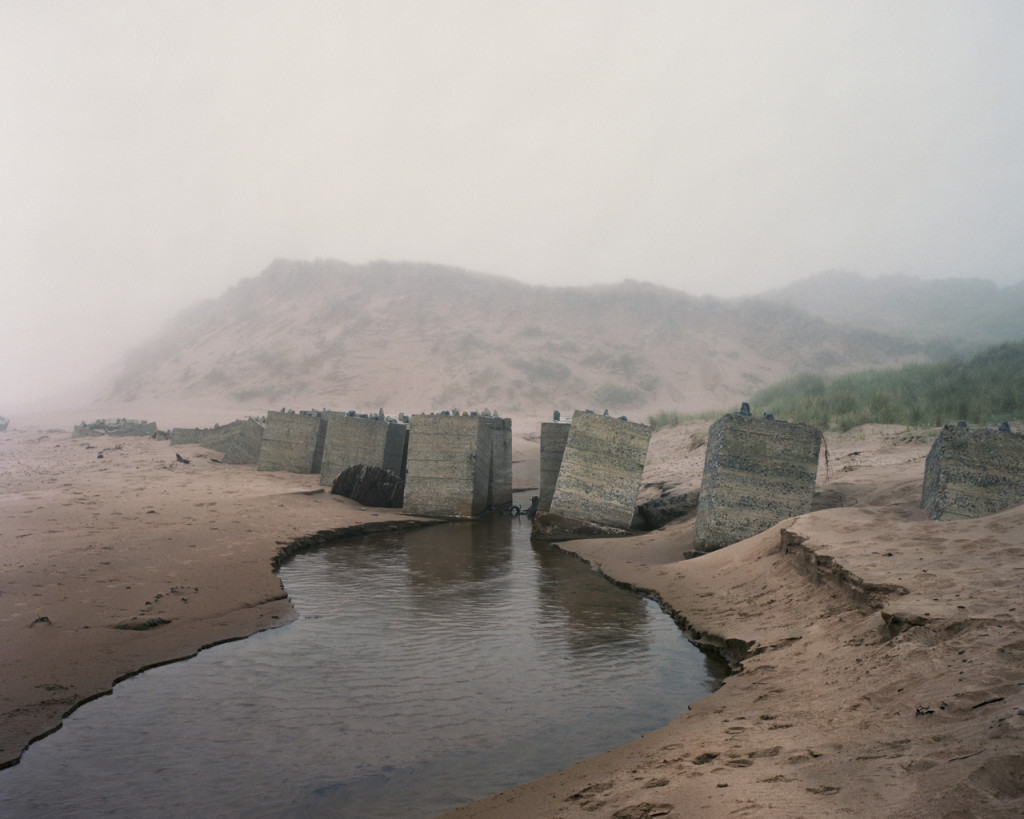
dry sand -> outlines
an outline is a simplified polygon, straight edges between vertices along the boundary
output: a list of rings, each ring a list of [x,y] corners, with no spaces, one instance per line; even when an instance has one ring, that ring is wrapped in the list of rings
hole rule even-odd
[[[653,592],[680,615],[695,636],[732,654],[743,669],[673,722],[628,745],[457,811],[457,816],[933,816],[1024,815],[1024,634],[1020,623],[1024,574],[1024,505],[977,521],[930,523],[919,510],[924,458],[934,436],[878,427],[829,438],[831,478],[821,469],[819,505],[842,504],[783,522],[764,534],[698,559],[681,560],[692,538],[692,521],[630,539],[563,544],[616,579]],[[214,463],[216,452],[146,439],[71,439],[69,432],[13,425],[0,441],[0,765],[12,764],[31,740],[57,728],[63,715],[141,668],[191,655],[202,647],[286,622],[295,615],[271,566],[279,552],[306,534],[410,519],[321,493],[317,478]],[[645,476],[645,495],[699,488],[706,424],[656,432]],[[536,420],[516,421],[516,484],[524,488],[536,474]]]

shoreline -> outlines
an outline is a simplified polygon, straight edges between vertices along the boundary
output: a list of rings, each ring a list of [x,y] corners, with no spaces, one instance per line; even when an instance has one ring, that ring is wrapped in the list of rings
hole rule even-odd
[[[346,538],[389,531],[397,531],[439,524],[445,521],[426,519],[408,519],[383,522],[377,521],[318,531],[307,535],[301,535],[280,546],[270,562],[270,571],[276,576],[279,569],[296,556]],[[11,759],[0,759],[0,771],[19,764],[22,755],[34,744],[50,736],[63,726],[63,720],[70,716],[81,707],[95,700],[112,694],[115,687],[122,682],[152,669],[192,659],[203,651],[227,643],[246,639],[258,633],[286,625],[294,620],[294,610],[287,617],[273,616],[277,622],[260,625],[252,630],[204,643],[188,653],[163,659],[127,672],[113,680],[109,688],[95,693],[76,702],[60,716],[60,721],[47,731],[28,740],[16,757]],[[290,608],[292,602],[285,591],[280,596],[268,599],[267,603],[286,602]],[[144,624],[138,631],[151,627]],[[123,627],[115,624],[114,628]]]
[[[919,508],[922,467],[931,440],[891,434],[873,442],[832,440],[829,445],[836,472],[827,488],[840,505],[783,521],[760,535],[692,560],[680,559],[694,533],[692,520],[627,539],[575,541],[561,545],[616,582],[655,596],[698,638],[733,649],[740,665],[719,687],[668,724],[625,745],[443,815],[452,819],[495,817],[807,816],[865,815],[891,817],[1019,816],[1024,810],[1024,757],[1018,740],[1024,727],[1024,620],[1019,592],[1024,575],[1024,504],[978,520],[930,522]]]
[[[819,473],[820,492],[837,505],[784,521],[761,535],[693,560],[681,559],[692,540],[692,519],[624,539],[575,541],[559,544],[618,583],[657,600],[688,631],[740,663],[723,685],[666,725],[624,746],[450,812],[451,817],[733,815],[1011,816],[1024,812],[1024,758],[1017,739],[1024,728],[1024,602],[1017,604],[1024,577],[1024,505],[981,519],[948,523],[929,522],[918,507],[924,459],[933,438],[892,428],[872,428],[828,440],[833,474]],[[147,439],[71,439],[64,433],[36,429],[7,431],[0,440],[0,543],[0,636],[6,648],[0,660],[0,768],[15,764],[24,748],[59,728],[64,715],[144,669],[187,658],[204,648],[285,624],[296,615],[273,568],[297,550],[367,527],[430,525],[394,511],[369,509],[320,490],[318,477],[215,464],[209,450]],[[642,490],[651,495],[699,486],[703,455],[688,427],[656,432]],[[151,619],[167,621],[143,630],[113,628],[120,623]],[[521,474],[536,474],[532,455],[515,463]],[[176,463],[176,451],[192,462]]]
[[[291,552],[360,530],[427,525],[433,521],[366,507],[320,490],[319,476],[266,472],[214,463],[218,454],[195,445],[171,448],[168,442],[142,438],[70,438],[66,432],[9,429],[0,440],[0,544],[0,639],[6,647],[0,656],[0,769],[16,764],[26,747],[57,730],[65,717],[82,704],[109,693],[116,683],[155,666],[192,657],[202,649],[291,622],[296,614],[274,570]],[[174,453],[182,453],[191,463],[177,463]]]

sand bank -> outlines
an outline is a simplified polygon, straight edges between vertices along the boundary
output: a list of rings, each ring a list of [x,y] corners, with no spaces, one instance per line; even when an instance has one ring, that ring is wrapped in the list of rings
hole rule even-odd
[[[458,817],[838,816],[947,817],[1024,815],[1024,592],[1024,505],[980,520],[949,523],[929,522],[919,510],[923,463],[931,438],[879,427],[830,440],[832,481],[821,478],[822,497],[843,505],[791,519],[754,538],[692,561],[678,560],[693,534],[692,521],[633,539],[577,542],[564,545],[615,579],[652,592],[680,615],[697,638],[726,648],[741,665],[722,687],[665,727],[630,744],[455,812]]]
[[[386,510],[368,509],[322,490],[317,475],[259,472],[254,467],[217,464],[217,453],[196,446],[170,447],[169,442],[140,438],[70,438],[68,430],[10,429],[0,439],[0,605],[0,767],[14,763],[29,742],[58,728],[62,717],[81,703],[109,691],[116,681],[150,666],[190,656],[201,648],[291,621],[295,614],[271,565],[298,538],[323,533],[341,534],[355,526],[410,525],[410,518]]]
[[[1022,815],[1024,806],[1024,635],[1021,623],[1024,580],[1024,506],[972,522],[928,522],[918,508],[925,455],[933,436],[879,427],[829,440],[831,480],[822,469],[819,502],[839,505],[789,520],[755,538],[695,560],[681,560],[692,538],[692,522],[633,538],[564,544],[614,578],[654,593],[682,617],[694,635],[731,652],[741,669],[722,687],[668,725],[635,742],[455,812],[461,816],[935,816]],[[281,550],[305,534],[409,519],[322,493],[316,477],[214,464],[215,452],[145,439],[73,439],[64,431],[13,427],[0,438],[0,765],[13,763],[29,741],[57,728],[63,715],[141,668],[191,655],[204,646],[287,622],[295,615],[270,565]],[[645,475],[646,494],[699,487],[703,456],[700,427],[656,433]],[[516,437],[516,470],[535,476],[535,438]]]

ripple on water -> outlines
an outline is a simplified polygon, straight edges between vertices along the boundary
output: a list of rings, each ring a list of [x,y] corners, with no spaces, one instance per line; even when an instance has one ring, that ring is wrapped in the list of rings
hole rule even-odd
[[[531,546],[526,522],[498,517],[473,524],[454,524],[350,540],[296,557],[279,572],[300,617],[290,625],[205,651],[189,661],[152,669],[117,686],[113,694],[82,707],[65,721],[65,728],[30,748],[20,765],[0,773],[0,815],[62,816],[89,813],[131,817],[148,813],[222,815],[429,816],[621,744],[669,721],[717,685],[704,658],[655,604],[609,583],[578,560],[548,546]]]

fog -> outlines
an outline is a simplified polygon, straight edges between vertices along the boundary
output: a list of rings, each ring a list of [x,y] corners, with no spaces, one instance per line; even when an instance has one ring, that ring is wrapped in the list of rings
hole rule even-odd
[[[646,2],[569,1],[216,2],[0,0],[0,412],[91,377],[186,306],[263,270],[275,258],[393,259],[449,264],[539,284],[591,284],[635,278],[699,294],[752,294],[827,269],[934,277],[982,277],[1007,285],[1024,279],[1024,5],[1019,2]]]

